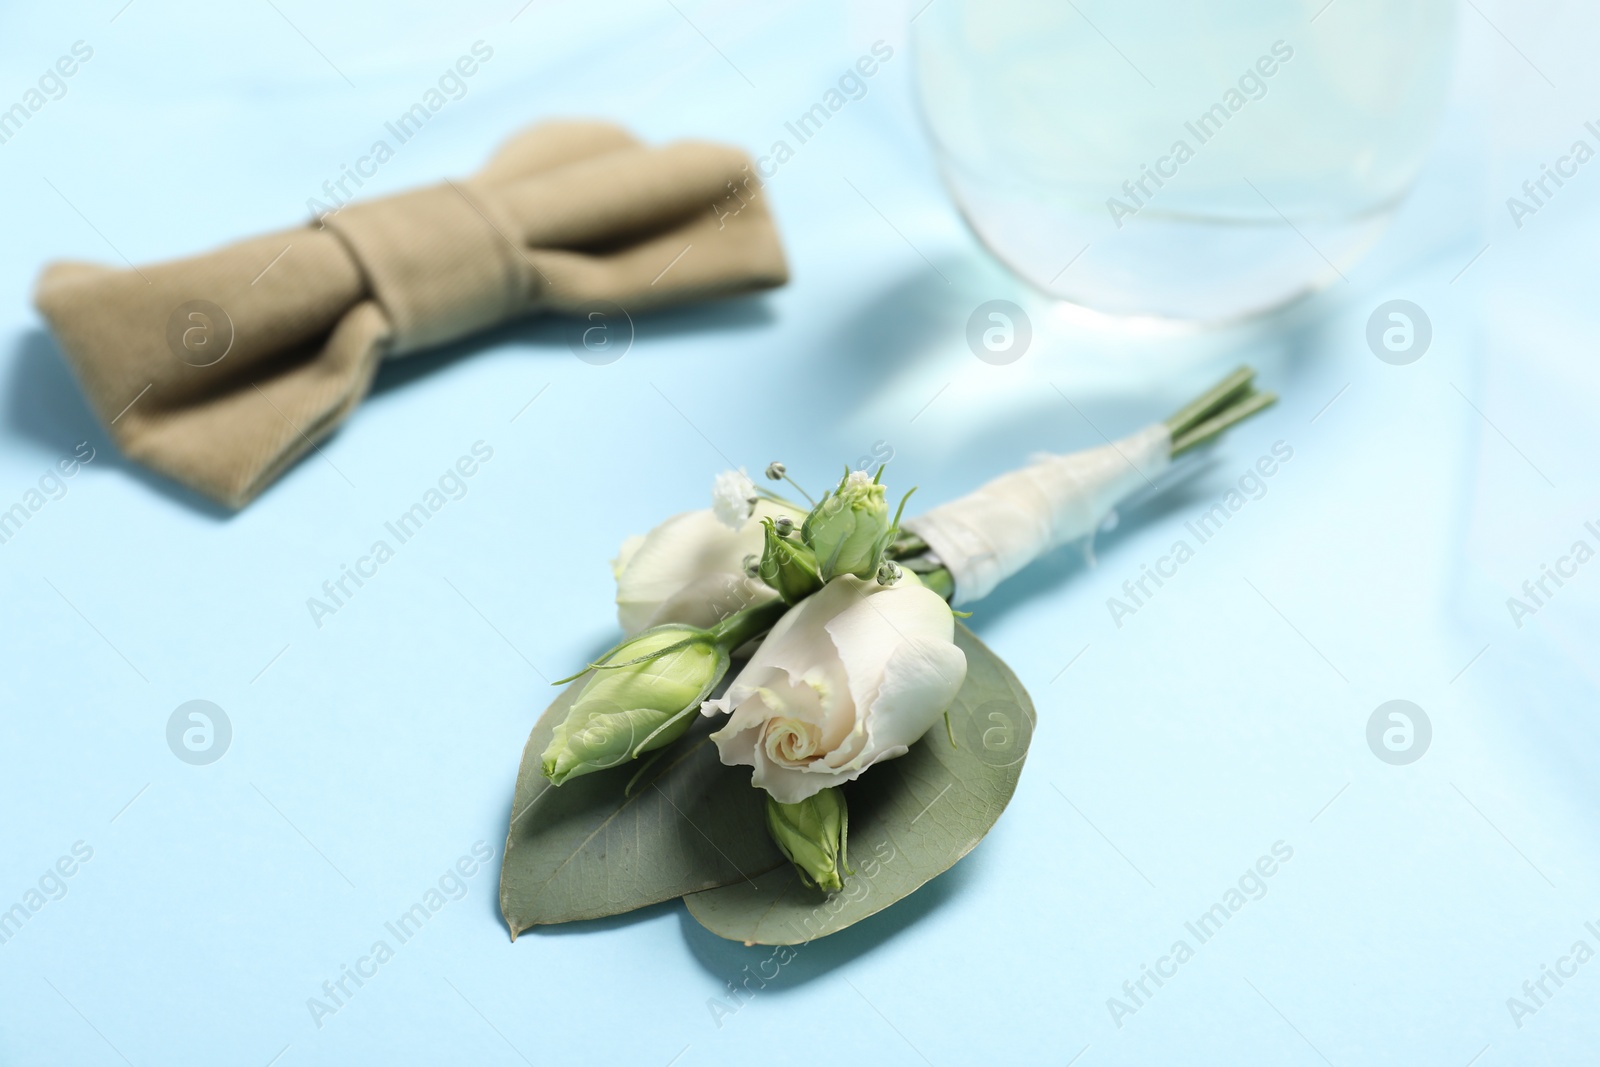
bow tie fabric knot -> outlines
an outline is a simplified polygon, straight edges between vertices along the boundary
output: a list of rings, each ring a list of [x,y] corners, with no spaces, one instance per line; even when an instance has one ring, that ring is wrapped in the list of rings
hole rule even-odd
[[[246,240],[200,257],[126,270],[68,261],[45,267],[34,296],[95,413],[124,454],[230,507],[241,507],[339,425],[367,392],[381,360],[430,348],[523,315],[543,311],[575,313],[600,300],[633,312],[776,286],[788,280],[782,247],[746,155],[735,149],[696,141],[646,148],[619,128],[599,123],[546,123],[512,138],[477,176],[339,208],[315,225]]]

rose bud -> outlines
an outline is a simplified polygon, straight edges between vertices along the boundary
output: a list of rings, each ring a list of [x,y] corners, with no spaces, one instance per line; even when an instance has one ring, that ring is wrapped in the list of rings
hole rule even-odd
[[[784,537],[776,523],[769,519],[764,521],[765,533],[764,550],[759,564],[758,575],[765,584],[778,592],[786,604],[796,603],[822,587],[815,556],[810,548]]]
[[[802,527],[802,539],[814,552],[822,579],[827,581],[840,574],[852,574],[864,578],[875,577],[884,552],[893,538],[894,526],[887,507],[884,487],[860,471],[850,471],[833,492],[824,497],[808,515]]]
[[[591,667],[592,673],[563,721],[558,724],[541,758],[541,771],[557,786],[576,776],[610,768],[676,741],[688,728],[702,703],[727,672],[730,651],[768,630],[784,608],[776,602],[739,612],[709,630],[673,624],[653,628],[622,641]]]
[[[768,795],[766,799],[766,823],[772,839],[796,868],[805,884],[830,893],[842,889],[844,874],[849,873],[847,857],[848,812],[841,789],[827,788],[798,803],[788,804],[780,802]]]

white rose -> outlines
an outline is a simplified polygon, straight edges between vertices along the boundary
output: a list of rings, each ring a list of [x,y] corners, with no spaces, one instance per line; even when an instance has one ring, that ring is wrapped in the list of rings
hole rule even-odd
[[[710,509],[683,513],[670,518],[644,536],[627,539],[613,564],[619,624],[629,636],[649,627],[670,622],[709,627],[735,611],[770,600],[777,595],[769,586],[744,574],[744,557],[763,552],[764,536],[760,518],[788,515],[798,522],[805,512],[763,498],[758,500],[753,514],[736,529],[729,529]]]
[[[722,698],[702,704],[705,714],[729,713],[728,723],[713,736],[724,764],[753,766],[753,781],[782,803],[798,803],[824,789],[856,778],[877,762],[901,756],[949,709],[966,676],[966,656],[953,644],[954,622],[949,605],[909,574],[889,588],[844,574],[784,614]]]

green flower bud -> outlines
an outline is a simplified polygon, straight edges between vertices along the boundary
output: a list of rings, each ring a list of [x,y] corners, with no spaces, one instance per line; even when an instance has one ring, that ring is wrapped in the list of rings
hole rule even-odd
[[[815,556],[805,545],[784,537],[775,523],[769,519],[764,521],[765,533],[765,544],[759,567],[759,577],[764,583],[778,592],[785,603],[794,604],[822,587]]]
[[[686,732],[706,698],[727,672],[730,652],[768,631],[788,608],[779,600],[733,613],[709,630],[674,623],[649,629],[624,640],[583,673],[592,672],[541,757],[541,770],[556,786],[580,775],[607,769],[674,742]]]
[[[795,866],[806,885],[832,892],[842,889],[844,875],[850,873],[847,862],[848,811],[840,788],[828,787],[800,803],[784,804],[766,795],[766,823],[772,839]]]
[[[542,755],[542,772],[558,786],[573,777],[613,767],[677,740],[688,728],[701,704],[728,669],[728,654],[710,631],[672,624],[648,630],[617,645],[593,673]]]
[[[888,510],[884,487],[860,471],[852,471],[808,515],[802,528],[802,538],[814,552],[823,582],[846,573],[865,579],[875,578],[883,554],[893,537],[894,525]]]

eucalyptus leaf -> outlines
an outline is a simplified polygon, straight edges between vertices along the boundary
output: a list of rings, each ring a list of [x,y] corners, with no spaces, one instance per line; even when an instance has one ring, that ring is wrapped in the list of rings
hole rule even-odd
[[[688,909],[701,924],[718,936],[747,943],[782,945],[803,943],[842,930],[904,898],[966,856],[995,824],[1014,792],[1033,732],[1035,714],[1029,697],[1008,666],[959,622],[955,641],[967,656],[968,676],[950,712],[950,731],[938,723],[906,756],[879,764],[843,788],[849,811],[849,861],[853,869],[841,891],[830,894],[806,887],[789,864],[759,876],[686,896]]]
[[[588,673],[568,686],[536,723],[526,744],[518,775],[501,874],[501,909],[513,937],[532,926],[615,915],[697,891],[751,879],[785,862],[765,828],[763,795],[751,786],[749,769],[722,766],[709,735],[719,723],[700,717],[681,740],[646,757],[553,786],[541,773],[541,755],[587,679]]]

